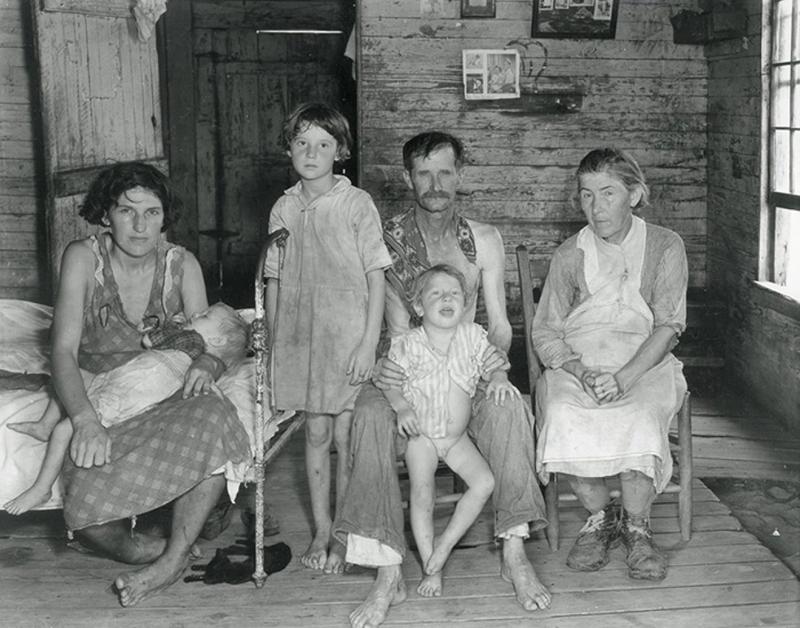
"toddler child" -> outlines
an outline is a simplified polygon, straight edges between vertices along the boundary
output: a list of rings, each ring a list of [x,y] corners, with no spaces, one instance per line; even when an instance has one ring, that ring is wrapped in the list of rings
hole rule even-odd
[[[82,370],[87,395],[105,428],[120,423],[138,414],[172,395],[183,387],[184,377],[193,360],[203,353],[213,356],[230,368],[245,356],[250,328],[234,309],[223,303],[217,303],[182,325],[172,324],[144,333],[142,345],[155,350],[142,352],[124,364],[106,372],[95,374]],[[62,410],[55,396],[51,396],[43,416],[38,421],[9,424],[9,428],[41,440],[49,440],[42,466],[33,485],[15,498],[4,504],[3,509],[14,515],[21,514],[45,502],[50,496],[53,484],[58,476],[72,436],[72,427],[69,420],[63,420]]]
[[[273,344],[273,396],[277,410],[302,410],[306,417],[306,465],[315,531],[310,545],[300,559],[306,567],[340,574],[344,569],[344,546],[331,538],[330,485],[330,444],[333,439],[337,449],[336,508],[338,512],[348,477],[348,441],[354,403],[361,384],[370,378],[380,333],[385,287],[383,270],[392,263],[383,241],[379,214],[369,194],[353,185],[345,176],[333,174],[334,163],[348,158],[352,142],[349,126],[343,115],[326,104],[307,104],[298,105],[284,124],[284,140],[299,181],[274,204],[269,217],[269,233],[284,227],[289,233],[282,259],[274,249],[268,253],[265,274],[267,281],[267,321]]]
[[[451,265],[439,264],[421,273],[415,282],[411,304],[422,321],[421,325],[393,339],[388,357],[403,369],[406,379],[401,389],[388,389],[384,393],[397,414],[398,431],[409,438],[405,456],[410,482],[410,514],[412,529],[425,574],[417,589],[419,594],[428,597],[441,595],[442,587],[441,571],[454,546],[476,519],[494,488],[494,478],[489,466],[466,433],[471,414],[471,404],[479,379],[488,380],[487,396],[500,405],[508,395],[519,395],[502,369],[484,373],[482,356],[490,345],[485,331],[477,323],[461,323],[466,298],[465,279],[462,273]],[[440,458],[463,479],[467,487],[443,533],[433,539],[433,515],[435,495],[435,472]]]

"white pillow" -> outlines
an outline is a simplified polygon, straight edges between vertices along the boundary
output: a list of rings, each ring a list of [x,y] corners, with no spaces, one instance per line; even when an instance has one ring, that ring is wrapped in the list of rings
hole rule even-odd
[[[50,373],[49,359],[50,349],[49,335],[52,322],[52,307],[31,302],[12,299],[0,299],[0,369],[8,371],[24,373]]]

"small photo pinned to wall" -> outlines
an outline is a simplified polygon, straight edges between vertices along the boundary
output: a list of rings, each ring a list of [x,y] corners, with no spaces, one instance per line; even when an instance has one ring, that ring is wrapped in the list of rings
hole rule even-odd
[[[491,100],[520,98],[519,78],[520,74],[520,56],[517,50],[468,49],[462,51],[464,94],[466,100]]]

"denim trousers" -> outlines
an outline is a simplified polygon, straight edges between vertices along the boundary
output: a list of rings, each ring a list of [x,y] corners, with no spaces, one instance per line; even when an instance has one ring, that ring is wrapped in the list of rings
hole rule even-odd
[[[406,439],[397,433],[395,413],[381,390],[370,383],[363,386],[356,400],[350,438],[351,474],[346,494],[334,525],[334,535],[345,544],[348,533],[352,533],[377,540],[405,556],[406,544],[403,529],[404,520],[401,495],[397,471],[397,458],[405,452]],[[503,405],[497,405],[485,396],[485,385],[482,381],[472,401],[472,416],[468,428],[469,434],[489,465],[495,477],[495,488],[492,499],[495,516],[495,535],[499,534],[516,525],[528,523],[532,531],[547,526],[544,502],[535,471],[534,419],[524,399],[514,397],[506,399]]]

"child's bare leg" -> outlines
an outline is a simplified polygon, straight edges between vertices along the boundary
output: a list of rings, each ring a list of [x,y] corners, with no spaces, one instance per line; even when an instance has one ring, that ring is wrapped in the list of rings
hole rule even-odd
[[[435,473],[438,461],[438,454],[432,441],[427,436],[418,436],[409,440],[405,456],[410,480],[410,522],[423,568],[430,560],[434,547],[433,515],[435,502]],[[442,591],[441,575],[440,570],[436,573],[425,572],[416,592],[425,597],[440,596]]]
[[[349,459],[349,444],[350,428],[352,421],[352,411],[344,411],[333,418],[333,439],[337,450],[335,501],[335,513],[339,514],[341,503],[346,493],[350,470]],[[342,574],[345,569],[345,559],[346,547],[331,534],[329,541],[328,553],[323,572],[330,574]]]
[[[65,419],[59,422],[52,432],[40,470],[34,483],[31,487],[15,498],[6,503],[3,507],[9,514],[19,515],[45,502],[51,495],[52,487],[60,472],[73,432],[70,421]]]
[[[467,489],[460,499],[446,528],[436,541],[432,555],[424,566],[425,572],[429,574],[441,571],[453,548],[477,518],[494,489],[494,478],[488,465],[468,436],[464,434],[450,449],[445,456],[445,461],[451,469],[459,475],[467,485]]]
[[[305,445],[306,469],[309,485],[313,519],[315,528],[314,535],[311,543],[301,558],[301,563],[309,568],[322,570],[326,564],[328,543],[332,524],[330,513],[330,446],[332,438],[332,427],[333,419],[331,415],[306,413],[306,440]]]
[[[49,439],[54,429],[61,419],[63,415],[62,410],[55,396],[56,395],[52,395],[42,416],[36,421],[30,421],[8,424],[8,428],[14,431],[28,435],[38,440],[45,442]]]

